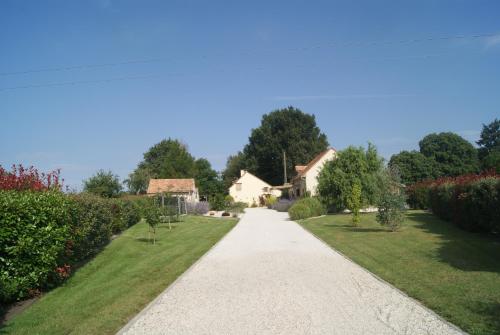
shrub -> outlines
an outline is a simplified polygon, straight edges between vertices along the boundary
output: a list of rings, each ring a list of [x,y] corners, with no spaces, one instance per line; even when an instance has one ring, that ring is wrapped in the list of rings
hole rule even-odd
[[[361,198],[362,192],[361,185],[359,182],[355,182],[353,186],[349,195],[346,200],[347,207],[352,213],[352,222],[354,226],[357,226],[360,220]]]
[[[249,207],[248,206],[248,204],[243,202],[233,202],[226,210],[232,213],[243,213],[245,208]]]
[[[271,209],[273,205],[277,202],[278,199],[275,196],[271,195],[270,196],[265,198],[265,205],[269,208]]]
[[[223,210],[225,209],[226,205],[225,199],[223,194],[217,194],[211,198],[210,205],[210,209],[218,211]]]
[[[406,188],[407,200],[408,205],[413,209],[427,209],[429,206],[429,194],[428,190],[429,186],[429,182],[421,182],[409,186]]]
[[[433,212],[436,215],[444,220],[451,221],[462,228],[470,231],[483,232],[500,232],[500,176],[494,171],[476,175],[465,175],[452,178],[448,177],[422,183],[416,186],[410,186],[410,193],[417,189],[422,193],[427,193],[427,200],[428,206]]]
[[[292,220],[298,220],[322,215],[326,213],[326,210],[322,203],[315,197],[309,198],[304,198],[297,201],[290,207],[288,211],[289,215]]]
[[[73,260],[77,262],[84,260],[95,255],[109,242],[112,235],[113,215],[112,209],[109,200],[94,195],[86,194],[70,196],[73,202],[72,211],[71,236],[73,246],[72,250],[73,256]]]
[[[57,268],[64,265],[66,243],[70,235],[68,224],[70,216],[71,203],[63,193],[56,191],[43,192],[23,191],[0,191],[0,296],[1,302],[6,302],[27,297],[37,289],[50,286],[49,278],[54,274]]]
[[[32,166],[25,168],[20,164],[18,165],[13,165],[10,172],[6,170],[0,165],[0,190],[15,190],[22,191],[29,190],[36,191],[57,190],[61,190],[63,181],[60,177],[60,170],[56,170],[48,173],[40,173]]]
[[[378,205],[378,211],[376,219],[381,225],[385,225],[389,227],[391,231],[395,231],[400,228],[403,222],[405,217],[404,215],[406,198],[404,193],[395,191],[393,192],[387,192],[381,195],[381,198]]]
[[[209,203],[205,201],[202,201],[198,202],[187,202],[186,205],[187,212],[188,214],[201,215],[206,214],[209,210]]]

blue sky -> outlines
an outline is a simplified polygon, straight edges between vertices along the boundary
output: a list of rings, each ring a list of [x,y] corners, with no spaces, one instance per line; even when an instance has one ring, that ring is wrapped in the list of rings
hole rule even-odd
[[[482,124],[500,116],[500,2],[479,0],[425,1],[119,1],[112,0],[66,1],[17,1],[1,0],[0,8],[0,165],[21,163],[45,170],[60,168],[68,186],[77,187],[98,169],[109,169],[124,178],[135,167],[149,147],[164,138],[178,138],[187,144],[193,155],[208,158],[216,169],[223,169],[227,157],[244,147],[252,128],[259,126],[262,114],[290,105],[316,115],[318,125],[327,135],[331,145],[339,149],[372,141],[386,159],[401,150],[418,148],[418,140],[430,132],[453,131],[472,141],[477,139]]]

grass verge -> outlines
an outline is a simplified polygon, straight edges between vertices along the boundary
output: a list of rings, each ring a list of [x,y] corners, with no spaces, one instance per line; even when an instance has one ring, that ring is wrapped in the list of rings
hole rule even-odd
[[[471,334],[500,334],[500,241],[498,237],[475,234],[461,230],[450,223],[443,221],[428,213],[421,211],[409,211],[403,227],[399,232],[390,232],[378,224],[375,219],[375,214],[362,214],[359,227],[352,227],[351,216],[342,214],[304,220],[299,223],[334,248],[338,250],[357,263],[418,300],[448,320]]]
[[[170,230],[165,224],[157,228],[156,246],[148,242],[148,226],[143,222],[133,226],[112,242],[94,259],[81,268],[62,286],[48,293],[22,313],[16,316],[0,328],[0,334],[114,334],[208,250],[236,224],[237,220],[188,216]]]

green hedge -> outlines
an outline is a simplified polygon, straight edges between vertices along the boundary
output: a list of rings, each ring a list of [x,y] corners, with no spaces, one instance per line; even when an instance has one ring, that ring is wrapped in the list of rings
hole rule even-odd
[[[118,199],[107,199],[85,194],[68,196],[58,191],[0,191],[0,303],[4,304],[16,300],[20,300],[35,294],[40,290],[56,286],[70,275],[73,266],[82,262],[97,254],[110,240],[113,233],[118,233],[139,221],[141,207],[135,201]]]
[[[447,221],[451,221],[462,228],[470,231],[479,232],[487,232],[500,233],[500,177],[497,175],[467,175],[454,178],[443,178],[433,181],[429,181],[410,186],[408,189],[408,199],[409,205],[413,208],[429,208],[437,216]]]
[[[326,209],[319,199],[313,197],[308,198],[303,198],[297,201],[290,207],[288,211],[289,215],[292,220],[298,220],[307,218],[312,217],[324,215],[326,213]]]

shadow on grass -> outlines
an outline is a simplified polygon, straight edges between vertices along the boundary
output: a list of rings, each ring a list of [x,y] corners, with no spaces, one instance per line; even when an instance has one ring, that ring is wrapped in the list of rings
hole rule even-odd
[[[416,222],[415,228],[422,230],[439,237],[441,245],[438,251],[438,256],[440,260],[458,269],[465,271],[477,271],[500,272],[500,260],[497,255],[500,255],[500,239],[496,236],[465,231],[448,222],[442,220],[429,213],[410,213],[406,216]]]
[[[324,224],[325,227],[330,227],[341,228],[342,230],[357,233],[376,233],[387,232],[389,231],[383,228],[384,227],[378,228],[368,228],[359,226],[355,226],[346,224],[340,224],[331,223],[327,224]]]

